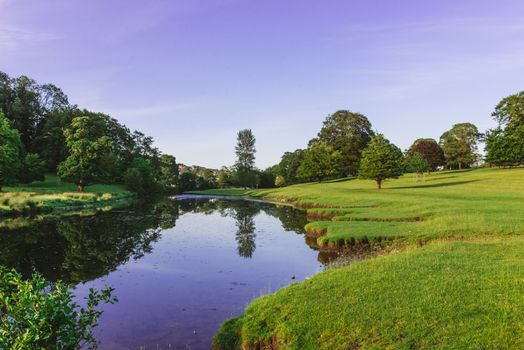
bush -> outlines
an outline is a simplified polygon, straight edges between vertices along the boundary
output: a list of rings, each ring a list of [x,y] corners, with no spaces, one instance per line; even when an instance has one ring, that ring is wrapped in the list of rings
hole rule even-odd
[[[41,276],[37,274],[25,281],[19,273],[0,267],[0,349],[72,349],[83,348],[92,349],[96,348],[97,343],[92,333],[93,328],[97,326],[98,319],[103,312],[95,309],[101,302],[113,304],[117,299],[111,295],[113,288],[108,288],[98,291],[91,289],[89,295],[86,299],[86,308],[81,308],[74,302],[71,287],[60,282],[50,283]]]

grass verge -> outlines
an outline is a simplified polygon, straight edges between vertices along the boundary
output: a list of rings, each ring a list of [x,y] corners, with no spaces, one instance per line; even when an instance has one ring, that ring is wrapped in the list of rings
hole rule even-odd
[[[58,177],[49,174],[44,181],[36,182],[26,185],[8,187],[4,187],[2,192],[0,192],[0,216],[9,216],[75,210],[86,208],[94,208],[103,207],[120,203],[129,200],[134,197],[134,194],[126,190],[123,186],[117,185],[98,185],[86,186],[85,191],[81,193],[77,192],[75,184],[60,181]]]

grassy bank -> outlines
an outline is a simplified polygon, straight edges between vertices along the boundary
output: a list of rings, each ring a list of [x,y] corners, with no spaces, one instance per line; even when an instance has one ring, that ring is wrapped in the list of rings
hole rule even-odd
[[[34,182],[30,184],[10,187],[4,187],[0,193],[0,216],[18,215],[59,211],[77,210],[83,208],[93,208],[106,206],[128,200],[134,197],[132,193],[126,190],[123,186],[117,185],[98,185],[86,186],[84,193],[76,192],[76,185],[72,183],[63,182],[57,177],[49,174],[44,181],[38,182]]]
[[[286,288],[257,300],[246,309],[245,315],[225,323],[215,338],[215,348],[220,349],[246,348],[290,349],[459,348],[522,348],[524,344],[523,283],[524,261],[520,258],[524,254],[524,169],[485,169],[434,173],[418,183],[411,174],[388,182],[381,191],[376,190],[373,182],[353,179],[320,183],[310,183],[269,190],[207,190],[206,194],[247,195],[294,203],[307,209],[311,221],[306,228],[322,249],[345,247],[360,241],[371,242],[389,239],[402,242],[404,250],[322,273],[307,281]]]
[[[337,242],[352,238],[383,236],[398,237],[412,242],[445,237],[462,237],[489,235],[509,235],[523,233],[524,201],[524,167],[514,169],[486,169],[440,172],[425,176],[423,180],[417,182],[411,174],[386,182],[382,190],[377,190],[373,182],[354,179],[350,179],[319,183],[302,184],[276,189],[257,190],[223,189],[203,191],[198,193],[229,195],[245,195],[270,198],[277,201],[291,201],[300,207],[308,208],[308,215],[313,220],[306,228],[311,232],[322,232],[319,243]]]

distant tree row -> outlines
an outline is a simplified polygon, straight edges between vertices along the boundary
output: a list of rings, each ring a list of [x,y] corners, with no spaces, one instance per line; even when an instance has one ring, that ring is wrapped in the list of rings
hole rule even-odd
[[[361,178],[376,179],[379,189],[384,178],[396,177],[405,172],[420,174],[444,168],[451,169],[470,168],[482,161],[478,151],[478,143],[483,139],[486,143],[486,155],[485,160],[488,165],[503,166],[516,166],[524,164],[524,91],[503,99],[496,107],[492,115],[500,126],[484,134],[480,133],[477,127],[470,123],[461,123],[453,125],[451,129],[443,133],[438,142],[433,139],[416,139],[411,147],[403,153],[380,134],[375,134],[369,121],[365,115],[345,110],[340,110],[327,117],[317,137],[310,141],[307,148],[284,153],[279,164],[272,168],[274,172],[276,187],[307,181],[321,181],[326,179],[358,175]]]
[[[128,128],[106,114],[89,111],[70,104],[67,97],[61,89],[51,84],[40,85],[28,77],[12,78],[0,71],[0,138],[10,141],[3,142],[0,151],[0,185],[18,182],[29,182],[43,179],[45,172],[57,173],[61,178],[77,183],[80,191],[87,185],[93,183],[125,183],[130,190],[143,194],[159,191],[176,191],[178,187],[178,167],[175,157],[160,152],[153,144],[153,139],[138,131],[131,132]]]

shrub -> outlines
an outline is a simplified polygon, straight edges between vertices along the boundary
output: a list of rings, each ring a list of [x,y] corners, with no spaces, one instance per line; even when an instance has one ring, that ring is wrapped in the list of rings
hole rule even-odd
[[[89,295],[86,299],[86,308],[81,308],[74,302],[71,287],[61,282],[51,283],[38,274],[27,280],[23,279],[19,273],[0,267],[0,349],[75,349],[80,348],[95,349],[97,344],[92,331],[103,311],[97,311],[96,307],[102,302],[112,304],[118,300],[112,296],[113,288],[108,288],[98,291],[91,289]]]

